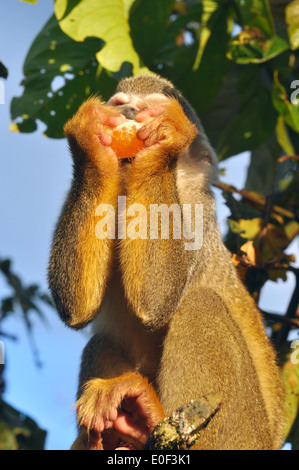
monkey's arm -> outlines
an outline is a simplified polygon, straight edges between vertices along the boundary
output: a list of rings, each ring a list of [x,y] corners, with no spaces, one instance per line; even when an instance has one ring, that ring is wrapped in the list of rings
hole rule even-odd
[[[152,328],[160,327],[167,323],[170,316],[179,302],[188,278],[190,262],[188,253],[184,250],[184,239],[173,239],[174,224],[170,222],[169,235],[168,239],[161,239],[161,230],[158,234],[157,240],[151,231],[154,223],[153,212],[159,205],[164,204],[167,220],[169,217],[168,208],[175,204],[174,211],[181,210],[176,184],[176,157],[184,150],[190,146],[198,132],[196,126],[189,121],[178,101],[173,98],[162,102],[163,111],[156,115],[157,107],[142,112],[136,116],[136,120],[145,120],[145,124],[138,133],[138,137],[144,139],[144,148],[138,153],[128,171],[126,180],[127,196],[127,212],[133,208],[135,203],[140,204],[146,208],[146,213],[140,212],[138,218],[139,226],[145,227],[145,239],[136,238],[134,234],[135,228],[127,214],[128,221],[126,237],[120,241],[120,258],[126,295],[136,314],[141,319],[143,323]],[[175,216],[181,229],[181,214]],[[141,211],[136,205],[136,211]]]
[[[106,283],[110,268],[113,248],[113,240],[96,238],[96,225],[99,220],[96,216],[96,209],[101,202],[116,207],[119,180],[117,159],[112,150],[106,146],[110,141],[106,142],[105,126],[114,126],[122,122],[122,117],[108,107],[103,105],[98,98],[92,98],[83,104],[77,113],[65,126],[65,132],[68,138],[74,162],[74,176],[72,186],[62,211],[54,237],[49,267],[49,285],[60,316],[71,327],[80,328],[93,319],[98,312],[104,295]],[[113,217],[113,213],[109,215],[106,217]]]

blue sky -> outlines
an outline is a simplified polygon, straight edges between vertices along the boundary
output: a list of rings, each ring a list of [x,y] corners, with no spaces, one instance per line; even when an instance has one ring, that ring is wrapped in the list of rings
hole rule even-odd
[[[0,257],[11,257],[14,263],[13,268],[26,283],[37,283],[47,290],[46,273],[52,234],[59,212],[71,179],[71,162],[65,140],[53,140],[42,137],[43,125],[33,134],[17,134],[9,131],[10,118],[9,109],[12,97],[21,95],[22,65],[32,41],[53,12],[53,2],[40,0],[38,5],[31,5],[15,0],[2,2],[0,23],[1,45],[0,59],[8,68],[9,76],[5,83],[5,104],[0,104],[0,218],[1,222],[0,239]],[[53,310],[45,307],[47,326],[38,319],[34,322],[34,335],[43,365],[40,371],[34,364],[28,338],[19,316],[15,315],[3,325],[5,330],[20,337],[16,344],[5,340],[6,366],[6,392],[4,398],[11,404],[36,420],[48,432],[46,449],[68,449],[75,437],[75,419],[72,407],[75,397],[81,351],[88,339],[87,332],[74,332],[63,325]],[[270,283],[263,292],[260,305],[264,309],[284,313],[295,283],[291,277],[287,283]],[[240,189],[244,182],[245,170],[249,160],[247,154],[233,158],[223,165],[227,171],[223,181],[232,183]],[[216,192],[218,213],[223,231],[228,212],[218,192]],[[0,276],[0,297],[10,292]],[[294,253],[294,246],[287,251]],[[295,249],[298,254],[298,241]]]

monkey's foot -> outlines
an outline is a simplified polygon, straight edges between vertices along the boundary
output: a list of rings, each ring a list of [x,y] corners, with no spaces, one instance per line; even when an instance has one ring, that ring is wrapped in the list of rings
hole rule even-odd
[[[135,448],[141,448],[147,440],[150,434],[158,423],[165,417],[165,415],[154,390],[145,378],[138,374],[132,372],[113,379],[92,379],[85,384],[83,393],[80,398],[76,403],[78,420],[79,424],[86,428],[89,435],[101,436],[103,443],[103,448],[119,448],[120,444],[119,436],[122,436],[126,443],[133,443]],[[124,445],[127,449],[128,444]]]

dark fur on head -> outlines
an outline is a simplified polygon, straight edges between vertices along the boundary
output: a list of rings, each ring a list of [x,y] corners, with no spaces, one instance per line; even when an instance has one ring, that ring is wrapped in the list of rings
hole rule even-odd
[[[175,88],[171,82],[165,79],[156,74],[152,73],[150,74],[142,74],[132,77],[124,78],[119,84],[117,88],[117,92],[120,92],[144,96],[155,93],[160,93],[168,97],[173,97],[177,99],[181,105],[188,119],[196,125],[202,133],[202,127],[200,121],[191,105],[183,96],[180,91]]]

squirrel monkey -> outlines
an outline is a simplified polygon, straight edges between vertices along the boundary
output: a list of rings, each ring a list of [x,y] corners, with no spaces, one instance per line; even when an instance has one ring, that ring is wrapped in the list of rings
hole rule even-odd
[[[193,109],[171,82],[154,74],[122,79],[115,94],[106,104],[96,97],[89,98],[65,127],[74,165],[73,182],[62,211],[54,236],[49,268],[49,284],[60,316],[67,325],[79,330],[94,319],[94,335],[85,348],[82,356],[77,405],[79,433],[72,449],[141,449],[155,426],[165,417],[190,400],[215,393],[221,393],[222,407],[202,433],[194,449],[279,449],[282,443],[283,417],[283,393],[274,352],[266,335],[260,313],[236,274],[231,258],[221,239],[215,215],[214,200],[209,186],[217,172],[216,158]],[[175,216],[169,223],[170,237],[161,237],[161,223],[158,237],[150,237],[150,227],[143,236],[134,236],[131,223],[123,217],[119,196],[126,197],[126,207],[136,208],[139,223],[150,220],[152,206],[175,208],[200,204],[203,208],[202,227],[203,237],[200,249],[186,249],[186,235],[175,236]],[[112,149],[110,131],[128,119],[142,123],[136,137],[144,144],[133,158],[120,161]],[[95,230],[99,217],[97,209],[100,204],[114,208],[105,214],[107,225],[122,221],[127,231],[125,236],[98,237]],[[196,225],[194,213],[191,222]]]

